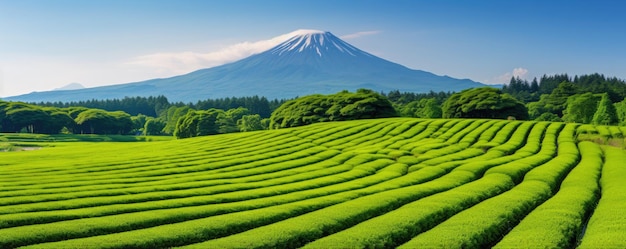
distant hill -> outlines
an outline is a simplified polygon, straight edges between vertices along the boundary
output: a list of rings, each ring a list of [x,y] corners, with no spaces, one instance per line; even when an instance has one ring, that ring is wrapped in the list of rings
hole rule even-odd
[[[164,95],[171,101],[191,102],[211,98],[260,95],[269,98],[291,98],[316,93],[333,93],[343,90],[355,90],[359,88],[366,88],[381,91],[397,90],[415,92],[442,91],[456,91],[485,85],[468,79],[457,79],[446,76],[439,76],[425,71],[412,69],[380,58],[356,48],[329,32],[310,30],[299,30],[293,37],[269,50],[232,63],[192,72],[188,74],[168,78],[147,80],[140,82],[64,91],[35,92],[28,94],[5,98],[5,100],[15,100],[31,102],[50,101],[78,101],[82,100],[122,98],[126,96],[151,96]]]
[[[53,91],[57,91],[72,90],[84,89],[85,88],[82,84],[78,83],[71,83],[62,87],[53,89]]]

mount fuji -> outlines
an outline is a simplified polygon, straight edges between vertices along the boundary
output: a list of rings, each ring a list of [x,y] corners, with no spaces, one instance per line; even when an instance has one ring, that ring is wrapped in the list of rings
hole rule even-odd
[[[82,100],[122,98],[128,96],[151,96],[164,95],[171,101],[190,102],[212,98],[238,97],[259,95],[269,99],[280,98],[291,98],[316,93],[328,94],[344,90],[352,91],[363,88],[386,92],[396,90],[403,92],[456,91],[486,85],[467,79],[457,79],[446,76],[440,76],[424,71],[411,69],[375,56],[359,49],[351,45],[329,32],[310,30],[300,30],[293,33],[293,37],[268,50],[228,64],[199,70],[187,74],[169,78],[153,79],[139,82],[82,89],[40,92],[5,98],[5,100],[33,102],[77,101]]]

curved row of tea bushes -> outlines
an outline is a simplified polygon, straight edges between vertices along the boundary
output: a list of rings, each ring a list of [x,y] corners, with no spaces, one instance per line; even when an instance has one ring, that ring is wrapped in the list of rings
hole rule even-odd
[[[571,168],[576,165],[578,157],[571,154],[559,155],[555,158],[544,163],[545,155],[540,152],[536,155],[516,161],[502,167],[496,167],[488,170],[485,174],[506,174],[514,180],[526,175],[531,177],[526,178],[514,188],[502,194],[484,201],[455,215],[431,229],[418,235],[399,248],[424,248],[428,247],[445,248],[481,248],[488,247],[496,242],[532,210],[552,196],[553,185],[560,184],[548,176],[541,178],[541,173],[546,171],[543,169],[566,168]],[[562,141],[559,146],[569,143],[564,137],[573,135],[574,130],[566,129],[557,136]],[[541,158],[534,165],[520,162],[533,157]]]
[[[466,183],[450,190],[422,198],[414,202],[407,204],[396,210],[391,206],[386,207],[387,211],[382,216],[374,217],[370,215],[358,218],[363,221],[352,227],[348,226],[356,223],[352,217],[361,215],[354,210],[364,210],[364,207],[357,206],[336,212],[318,211],[321,213],[312,213],[306,217],[298,217],[264,227],[191,246],[188,248],[290,248],[299,247],[310,241],[304,248],[353,248],[372,247],[385,248],[395,245],[391,243],[396,239],[421,229],[427,229],[442,221],[447,217],[489,197],[500,193],[508,189],[513,185],[512,181],[505,176],[494,176]],[[334,233],[327,237],[319,238],[330,233]],[[377,205],[370,203],[366,207]],[[418,191],[413,195],[421,195]]]
[[[601,197],[591,217],[587,226],[579,248],[626,248],[626,217],[626,187],[626,151],[617,148],[609,147],[604,147],[605,157],[605,163],[602,169],[602,174],[600,179],[601,191]]]
[[[485,154],[484,150],[471,147],[468,148],[465,144],[454,144],[448,145],[441,143],[437,143],[444,146],[442,148],[428,152],[428,154],[420,155],[409,160],[405,159],[403,161],[410,165],[409,170],[411,172],[425,167],[436,166],[443,168],[449,171],[461,164],[475,161],[479,162],[501,156],[499,153],[492,153],[492,150]],[[494,131],[494,134],[497,130],[492,126],[487,129]],[[502,128],[504,125],[495,125],[496,128]],[[470,132],[466,136],[476,136]],[[501,132],[511,132],[508,130],[498,131]],[[441,153],[444,152],[449,152],[450,154]],[[496,139],[492,136],[489,136],[493,139]],[[500,141],[505,143],[509,141]],[[441,162],[438,165],[437,162]]]
[[[279,188],[252,189],[238,192],[228,191],[221,193],[215,193],[211,195],[194,195],[183,198],[160,199],[153,201],[137,202],[117,204],[108,204],[99,206],[89,205],[86,207],[76,207],[66,210],[39,211],[35,213],[32,209],[21,213],[14,209],[11,214],[0,215],[0,227],[7,227],[19,225],[49,222],[59,220],[86,217],[96,217],[106,215],[125,213],[168,208],[177,208],[187,206],[207,205],[213,203],[222,203],[226,201],[244,200],[252,196],[258,198],[261,191],[270,192],[274,196],[278,195],[279,191],[285,193],[295,191],[301,191],[306,187],[321,187],[342,181],[346,181],[358,177],[367,172],[348,172],[353,169],[355,165],[360,165],[372,160],[372,157],[358,156],[347,161],[341,165],[332,163],[336,166],[327,167],[326,161],[311,165],[312,166],[318,166],[321,168],[293,177],[292,184]],[[226,190],[230,187],[237,187],[231,184]],[[71,205],[71,202],[64,204]],[[308,170],[313,168],[306,167]],[[34,208],[31,204],[30,208]]]
[[[171,177],[175,174],[199,172],[207,169],[207,164],[219,163],[219,165],[212,165],[212,168],[226,167],[230,165],[253,161],[251,157],[258,160],[263,159],[276,161],[275,157],[280,155],[287,156],[293,156],[289,154],[308,148],[316,146],[294,139],[287,141],[278,141],[278,143],[271,145],[272,147],[279,146],[274,150],[263,148],[267,151],[262,150],[258,150],[246,153],[239,151],[241,157],[234,156],[228,157],[223,157],[216,153],[211,153],[207,155],[195,152],[203,157],[190,157],[180,162],[173,162],[168,159],[158,155],[156,158],[163,158],[163,160],[139,165],[132,163],[127,163],[122,166],[116,166],[125,171],[131,170],[134,172],[123,172],[118,175],[116,170],[110,170],[109,174],[100,173],[100,166],[96,165],[90,168],[86,174],[76,174],[73,172],[55,171],[54,173],[46,173],[51,176],[45,178],[28,176],[19,178],[19,183],[15,179],[12,183],[4,182],[0,188],[3,190],[11,190],[36,188],[41,185],[32,186],[32,179],[37,179],[39,184],[50,184],[44,186],[47,188],[54,188],[66,186],[74,186],[89,185],[98,180],[105,182],[110,180],[114,175],[116,179],[134,179],[145,177]],[[121,160],[127,159],[131,160],[133,159],[121,156],[118,158],[109,159],[117,164]],[[4,186],[19,185],[19,188]],[[71,177],[72,181],[68,181],[67,177]],[[143,181],[141,179],[133,182]]]
[[[580,162],[567,176],[563,181],[557,194],[541,205],[524,218],[518,225],[497,244],[494,248],[517,248],[521,245],[531,248],[571,248],[575,246],[579,235],[587,218],[597,201],[599,189],[598,182],[603,161],[602,152],[598,145],[590,142],[581,142],[579,146],[582,158]],[[559,176],[551,176],[549,171],[539,172],[544,177],[550,179],[559,179]],[[527,179],[532,178],[527,175]]]
[[[474,147],[488,149],[494,146],[500,145],[509,139],[509,138],[517,128],[523,122],[514,121],[510,122],[505,122],[503,127],[496,130],[488,130],[480,137],[478,142],[471,147]]]
[[[368,247],[383,248],[393,247],[407,241],[416,235],[433,227],[451,216],[488,198],[501,193],[513,187],[513,183],[508,175],[490,174],[475,181],[447,191],[415,201],[398,209],[375,218],[371,219],[345,230],[313,242],[305,246],[312,248],[343,248],[347,247],[364,248]],[[521,134],[525,133],[533,124],[521,128]],[[539,144],[539,139],[535,138],[528,141]],[[502,163],[506,165],[506,161],[496,160]],[[473,172],[475,176],[479,176],[478,172]],[[532,133],[539,134],[543,133],[536,131]],[[520,143],[519,140],[512,143]],[[483,163],[479,161],[474,163]]]
[[[433,175],[433,177],[441,176],[440,175],[440,173],[437,173],[437,175]],[[430,175],[428,174],[424,175],[426,176]],[[432,177],[427,178],[430,179],[432,179]],[[386,186],[388,183],[385,183]],[[158,228],[158,227],[155,227],[155,229]],[[384,188],[388,188],[390,187],[386,187]],[[88,239],[89,241],[89,238],[85,238]],[[407,172],[402,172],[405,173]],[[391,184],[390,186],[392,186]],[[160,227],[162,226],[158,226]]]
[[[621,235],[602,229],[606,227],[621,232],[624,221],[620,204],[624,202],[622,173],[610,164],[623,166],[623,155],[607,149],[605,165],[601,179],[602,197],[585,233],[577,233],[593,208],[598,175],[603,160],[597,145],[576,140],[577,136],[589,131],[599,135],[595,126],[550,122],[494,120],[392,118],[321,123],[288,129],[231,134],[149,143],[60,143],[56,146],[35,151],[0,154],[3,162],[0,166],[0,248],[26,247],[41,248],[165,248],[180,246],[199,248],[306,248],[452,247],[489,247],[495,245],[506,247],[530,227],[563,228],[532,235],[540,245],[573,247],[581,235],[584,246],[624,247]],[[619,136],[617,127],[604,127],[614,137]],[[537,222],[548,214],[552,215],[542,225]]]
[[[42,244],[33,246],[33,248],[69,248],[94,246],[106,244],[111,248],[133,248],[138,246],[143,248],[168,247],[181,245],[213,239],[259,227],[263,227],[287,219],[291,220],[316,210],[325,210],[318,212],[324,216],[330,211],[336,215],[347,219],[346,212],[360,212],[361,218],[367,219],[367,215],[374,215],[378,212],[384,212],[386,206],[403,201],[397,197],[417,198],[439,192],[446,189],[463,184],[469,173],[460,173],[441,177],[441,172],[431,171],[411,174],[365,188],[352,191],[346,191],[330,195],[261,208],[175,223],[118,233]],[[393,190],[404,186],[412,187]],[[379,205],[370,206],[371,202]],[[82,225],[89,226],[90,222]]]
[[[184,201],[192,204],[187,207],[160,209],[90,218],[63,221],[46,224],[13,227],[0,230],[0,247],[11,247],[44,242],[114,233],[168,224],[174,222],[182,222],[186,220],[197,219],[222,214],[235,216],[243,210],[263,208],[272,209],[271,213],[275,219],[283,218],[288,214],[290,209],[285,207],[293,203],[307,202],[309,206],[294,204],[292,213],[304,212],[317,209],[340,202],[342,199],[333,196],[343,196],[343,202],[359,195],[348,190],[358,191],[362,188],[385,182],[404,174],[396,168],[393,172],[380,170],[393,164],[390,160],[377,160],[357,166],[349,173],[353,176],[346,175],[333,177],[347,184],[325,185],[317,186],[313,183],[298,183],[283,187],[287,189],[308,189],[315,188],[310,191],[289,192],[293,194],[279,195],[270,195],[276,188],[257,189],[248,191],[248,200],[244,202],[238,202],[224,203],[225,198],[239,198],[247,194],[241,191],[228,194],[203,196],[197,196]],[[175,205],[182,200],[166,200],[158,202],[171,205]],[[310,199],[329,199],[311,206]],[[267,198],[250,204],[250,201],[264,196]],[[321,182],[327,180],[323,177],[315,180]],[[225,206],[226,210],[219,208]]]
[[[346,216],[350,217],[350,213],[357,213],[365,207],[349,209],[339,212],[342,216],[325,216],[327,209],[317,211],[321,214],[311,214],[311,218],[302,221],[300,217],[293,218],[287,221],[248,231],[223,238],[209,241],[193,246],[199,248],[264,248],[268,247],[279,248],[297,247],[314,240],[331,231],[342,231],[313,242],[307,246],[322,248],[329,248],[362,247],[371,246],[371,242],[379,240],[384,242],[389,241],[388,236],[404,236],[407,240],[411,238],[416,229],[412,229],[416,224],[411,222],[424,222],[420,226],[424,228],[431,227],[448,217],[487,198],[511,188],[513,184],[508,176],[493,174],[492,175],[437,194],[420,199],[395,210],[374,218],[366,217],[368,219],[344,231],[346,225],[353,224],[353,220],[342,217]],[[460,170],[450,174],[467,174],[469,172]],[[481,175],[476,172],[470,172],[473,176],[473,180]],[[417,192],[404,190],[405,195]],[[422,216],[412,217],[418,211]],[[369,203],[366,207],[379,204]],[[394,244],[381,244],[387,247]],[[529,124],[526,128],[533,127]],[[439,179],[448,177],[447,175]]]

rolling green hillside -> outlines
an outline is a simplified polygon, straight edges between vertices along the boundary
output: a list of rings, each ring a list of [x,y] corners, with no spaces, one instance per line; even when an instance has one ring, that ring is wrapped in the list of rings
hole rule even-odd
[[[207,248],[470,248],[483,247],[510,248],[558,248],[579,246],[583,248],[626,248],[626,184],[626,151],[612,146],[601,146],[591,141],[623,145],[626,128],[543,122],[488,120],[391,118],[385,119],[322,123],[297,128],[219,135],[180,140],[145,142],[65,142],[38,150],[0,153],[0,248],[147,248],[170,247]]]

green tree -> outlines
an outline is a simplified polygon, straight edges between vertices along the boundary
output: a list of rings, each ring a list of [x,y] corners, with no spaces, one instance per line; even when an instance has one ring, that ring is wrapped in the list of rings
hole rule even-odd
[[[42,128],[41,133],[50,134],[58,134],[64,127],[71,131],[75,124],[74,120],[66,112],[62,111],[57,108],[52,108],[50,109],[44,109],[44,111],[48,112],[48,119],[44,124]]]
[[[269,129],[270,125],[270,118],[263,118],[261,121],[261,125],[263,128],[264,129]]]
[[[622,126],[626,126],[626,99],[625,99],[620,102],[614,104],[619,121],[619,125]]]
[[[219,133],[228,133],[239,132],[240,130],[236,123],[240,120],[243,116],[251,114],[247,108],[239,107],[238,108],[230,109],[226,111],[219,110],[217,118],[217,123],[219,127]],[[217,110],[219,109],[212,109]]]
[[[110,128],[110,132],[113,134],[128,134],[132,131],[133,123],[131,117],[131,115],[123,111],[115,111],[113,112],[109,112],[108,114],[112,116],[114,120],[113,124]]]
[[[167,111],[164,111],[162,116],[159,116],[166,122],[166,126],[163,129],[163,133],[168,134],[174,134],[174,132],[177,126],[179,119],[183,117],[189,112],[194,111],[193,109],[188,106],[172,106],[167,109]]]
[[[143,135],[158,135],[162,134],[162,131],[166,124],[161,120],[157,118],[148,117],[145,123],[143,130]]]
[[[102,134],[128,134],[132,129],[132,121],[130,115],[122,111],[110,112],[99,109],[90,109],[80,113],[75,120],[81,131],[81,133]]]
[[[351,93],[347,91],[342,91],[336,94],[328,95],[322,95],[318,94],[301,97],[294,100],[287,101],[273,112],[270,118],[270,128],[274,129],[278,128],[293,127],[320,122],[389,117],[398,116],[391,103],[382,95],[371,90],[364,89],[360,89],[355,93]]]
[[[65,110],[54,107],[44,107],[18,102],[0,102],[0,126],[2,127],[1,131],[10,132],[18,132],[23,131],[32,133],[57,134],[65,127],[72,127],[74,123]]]
[[[548,96],[547,94],[543,94],[542,96],[541,94],[540,100],[536,102],[531,102],[526,105],[528,110],[529,115],[529,119],[533,120],[537,120],[538,116],[539,117],[545,113],[551,113],[545,107],[545,100]]]
[[[413,101],[399,108],[401,116],[408,117],[431,118],[441,118],[442,114],[441,103],[435,98],[421,98],[423,99]]]
[[[432,98],[424,98],[426,99],[421,99],[419,102],[419,108],[416,114],[417,117],[424,118],[441,118],[442,116],[442,110],[441,103],[439,103],[436,99]]]
[[[534,77],[530,85],[530,89],[529,89],[531,93],[537,93],[539,90],[539,84],[536,77]]]
[[[487,87],[468,89],[454,94],[444,102],[442,109],[444,118],[487,118],[506,119],[510,117],[523,120],[528,119],[528,111],[525,105],[508,94],[503,94],[499,89]]]
[[[134,132],[143,132],[142,130],[145,126],[146,121],[147,123],[148,116],[140,113],[139,114],[135,116],[131,116],[132,126],[133,133]]]
[[[573,83],[569,82],[561,82],[556,89],[553,90],[543,101],[544,108],[549,111],[561,117],[563,116],[563,112],[567,106],[567,101],[569,97],[574,95],[578,93],[579,89]]]
[[[174,132],[174,136],[178,138],[186,138],[216,134],[218,133],[218,125],[216,124],[217,116],[221,110],[213,109],[205,111],[192,111],[188,112],[185,116],[179,119]]]
[[[197,134],[197,130],[199,118],[199,115],[196,114],[196,111],[191,111],[186,113],[183,117],[179,118],[173,133],[176,138],[186,138],[195,137]]]
[[[14,109],[7,111],[6,114],[16,129],[15,131],[19,131],[23,129],[30,133],[39,133],[41,129],[45,122],[49,119],[49,115],[44,111],[39,108],[35,107],[23,107],[25,108]]]
[[[543,113],[533,120],[540,121],[544,121],[559,122],[563,122],[563,120],[555,114],[548,112],[544,112],[546,113]]]
[[[261,130],[267,129],[268,128],[263,125],[260,115],[256,114],[252,114],[254,115],[244,115],[240,120],[239,118],[238,125],[239,129],[243,132]]]
[[[66,108],[61,109],[68,114],[73,121],[68,127],[67,125],[68,130],[72,133],[76,134],[81,133],[81,127],[75,121],[79,114],[85,111],[89,110],[89,108],[81,107],[70,107]]]
[[[618,123],[618,119],[617,114],[615,107],[609,98],[609,95],[605,93],[606,94],[602,94],[602,97],[598,105],[597,110],[594,115],[592,120],[593,124],[600,125],[614,125]]]
[[[219,133],[219,127],[217,123],[216,123],[218,115],[224,111],[217,109],[211,109],[206,111],[198,111],[195,113],[199,116],[198,123],[197,132],[196,136],[201,136],[217,134]]]
[[[585,93],[574,95],[569,97],[567,101],[567,108],[563,113],[563,117],[562,119],[566,122],[571,122],[587,124],[590,124],[597,109],[598,103],[600,100],[600,96],[595,95],[591,93]]]

